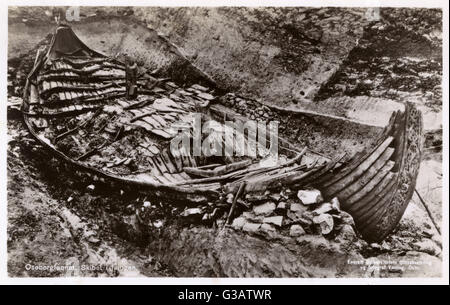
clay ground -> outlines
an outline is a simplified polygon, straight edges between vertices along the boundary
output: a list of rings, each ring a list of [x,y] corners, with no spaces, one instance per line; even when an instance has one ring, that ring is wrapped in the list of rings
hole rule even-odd
[[[436,10],[383,10],[381,21],[369,21],[364,18],[364,12],[341,9],[307,10],[265,9],[254,11],[243,9],[207,9],[109,8],[85,10],[82,16],[102,20],[112,16],[126,18],[132,16],[168,38],[193,64],[212,78],[221,88],[279,105],[312,109],[319,112],[322,104],[328,106],[324,111],[339,115],[339,107],[330,106],[330,99],[339,96],[367,96],[397,100],[413,100],[424,114],[425,144],[424,156],[416,188],[427,206],[439,229],[442,219],[442,97],[441,89],[442,65],[441,11]],[[34,141],[17,114],[9,113],[8,124],[8,271],[12,277],[69,276],[177,276],[181,274],[175,263],[156,254],[148,238],[158,239],[157,233],[147,234],[131,215],[134,203],[146,200],[133,194],[99,185],[91,192],[86,187],[94,182],[75,176]],[[362,243],[355,255],[375,262],[390,259],[411,259],[427,263],[418,269],[382,271],[373,268],[361,275],[378,277],[440,276],[442,262],[441,237],[419,197],[415,194],[396,231],[381,244]],[[10,10],[8,101],[19,101],[24,79],[24,62],[33,58],[27,52],[43,39],[53,26],[45,8]],[[89,264],[107,266],[96,270],[27,270],[26,264],[40,265],[76,265]],[[125,270],[114,266],[129,266]],[[337,276],[331,271],[326,276]]]

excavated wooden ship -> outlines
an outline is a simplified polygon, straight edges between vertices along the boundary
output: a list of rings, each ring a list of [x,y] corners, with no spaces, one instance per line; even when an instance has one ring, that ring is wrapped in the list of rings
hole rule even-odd
[[[169,79],[158,78],[150,73],[136,76],[134,97],[129,98],[127,86],[129,65],[89,49],[68,26],[60,25],[47,48],[38,52],[34,66],[28,77],[23,106],[24,119],[30,131],[42,144],[77,170],[91,174],[98,179],[120,184],[133,185],[154,195],[171,201],[198,204],[222,201],[230,193],[249,199],[279,191],[281,187],[288,186],[292,189],[315,188],[321,191],[326,201],[337,196],[343,209],[353,216],[358,230],[366,240],[380,241],[396,227],[412,196],[421,158],[421,113],[409,103],[393,113],[387,126],[379,130],[377,139],[368,138],[364,150],[352,155],[344,151],[332,151],[330,143],[330,153],[317,153],[302,144],[309,141],[291,137],[288,130],[293,126],[304,126],[302,137],[310,130],[324,143],[328,143],[326,135],[321,135],[316,120],[307,113],[279,108],[231,94],[218,95],[215,90],[203,85],[194,85],[182,88]],[[175,155],[171,152],[171,142],[180,132],[176,125],[191,123],[193,113],[202,113],[202,118],[224,126],[226,121],[244,122],[250,119],[267,122],[279,121],[279,154],[276,162],[268,166],[262,164],[263,157],[231,157]],[[338,128],[356,129],[351,122],[342,121]],[[232,135],[243,138],[246,147],[250,140],[248,134]],[[219,140],[225,142],[234,140],[225,136]]]

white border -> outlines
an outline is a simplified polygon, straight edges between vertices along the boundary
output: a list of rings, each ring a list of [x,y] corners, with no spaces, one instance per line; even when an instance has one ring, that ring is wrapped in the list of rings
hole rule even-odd
[[[6,113],[7,73],[0,73],[0,92],[2,97],[0,109],[0,263],[0,284],[140,284],[169,284],[173,285],[202,284],[224,285],[233,284],[273,284],[278,285],[307,284],[443,284],[449,284],[449,234],[449,214],[448,189],[449,185],[448,150],[449,127],[448,114],[449,89],[448,84],[448,33],[449,3],[445,0],[430,0],[426,1],[418,0],[378,0],[353,1],[339,0],[317,0],[313,2],[302,0],[259,0],[230,0],[226,1],[212,0],[183,0],[154,0],[150,1],[136,0],[121,1],[103,0],[82,0],[76,1],[64,0],[54,1],[44,0],[12,1],[8,0],[0,5],[0,19],[2,23],[0,27],[0,37],[5,46],[8,39],[8,6],[153,6],[302,6],[317,7],[324,6],[347,7],[378,7],[376,6],[439,8],[443,8],[443,65],[444,69],[443,80],[443,125],[444,133],[443,162],[443,224],[442,228],[443,248],[443,278],[426,278],[372,279],[358,278],[328,279],[304,279],[288,278],[284,279],[208,278],[68,278],[8,278],[7,273],[7,236],[6,232],[7,222],[7,194],[6,190],[7,178],[6,172],[7,126]],[[7,48],[3,46],[1,53],[0,71],[7,71]]]

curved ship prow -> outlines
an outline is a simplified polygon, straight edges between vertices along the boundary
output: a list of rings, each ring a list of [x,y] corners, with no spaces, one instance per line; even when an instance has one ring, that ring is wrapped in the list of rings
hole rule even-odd
[[[351,214],[355,220],[356,226],[365,239],[372,241],[380,241],[395,228],[404,212],[413,194],[420,164],[422,139],[422,121],[420,112],[411,104],[407,103],[404,111],[398,111],[393,113],[389,123],[382,134],[376,146],[370,151],[360,157],[356,156],[345,166],[322,177],[311,183],[322,190],[325,198],[337,197],[342,204],[342,208]]]

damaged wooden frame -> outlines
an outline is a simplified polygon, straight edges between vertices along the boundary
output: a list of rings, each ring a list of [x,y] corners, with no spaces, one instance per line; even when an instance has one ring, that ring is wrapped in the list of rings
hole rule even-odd
[[[299,140],[294,143],[282,131],[279,141],[280,161],[276,166],[260,167],[258,158],[214,158],[191,156],[172,156],[169,142],[177,133],[172,124],[189,121],[191,113],[201,111],[202,115],[223,124],[225,120],[248,120],[249,113],[242,109],[250,105],[261,112],[260,120],[288,122],[294,117],[300,118],[309,114],[268,105],[240,97],[238,103],[235,94],[216,95],[214,90],[200,84],[182,88],[169,79],[155,77],[149,74],[137,81],[137,97],[133,100],[126,99],[126,64],[89,49],[67,25],[59,25],[47,48],[38,52],[33,69],[28,76],[22,109],[26,125],[34,137],[53,153],[79,170],[102,180],[136,186],[165,199],[190,202],[198,204],[221,201],[229,193],[236,194],[227,219],[229,223],[238,197],[261,194],[265,192],[279,192],[282,187],[288,186],[292,189],[314,187],[321,191],[326,201],[338,197],[342,209],[353,216],[358,230],[367,241],[379,241],[385,238],[399,222],[413,194],[421,157],[422,125],[420,112],[410,103],[405,104],[402,110],[393,113],[388,124],[380,131],[378,139],[357,154],[350,156],[344,152],[331,157],[304,147]]]

